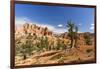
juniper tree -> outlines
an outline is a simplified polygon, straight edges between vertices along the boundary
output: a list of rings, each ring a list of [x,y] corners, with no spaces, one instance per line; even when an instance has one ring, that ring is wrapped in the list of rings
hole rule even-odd
[[[71,49],[73,47],[74,35],[74,29],[75,25],[74,24],[71,20],[67,22],[68,34],[69,38],[70,36],[71,44]]]
[[[71,49],[72,47],[76,47],[77,46],[77,39],[78,39],[77,33],[78,33],[78,27],[72,21],[68,21],[67,26],[68,27],[68,35],[70,37],[70,40],[71,40]],[[74,41],[76,41],[74,42]],[[75,43],[75,44],[74,44]]]

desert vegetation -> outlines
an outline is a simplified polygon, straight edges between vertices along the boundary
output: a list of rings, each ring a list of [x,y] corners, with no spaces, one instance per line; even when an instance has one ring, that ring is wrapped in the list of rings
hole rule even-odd
[[[56,64],[65,63],[77,63],[85,61],[93,61],[95,53],[94,43],[93,43],[94,41],[93,36],[90,36],[94,33],[78,33],[79,28],[77,27],[79,26],[75,25],[71,20],[67,22],[66,27],[66,31],[67,33],[55,34],[46,27],[44,28],[38,26],[33,24],[26,23],[20,27],[19,26],[16,30],[15,28],[15,56],[16,54],[15,59],[15,63],[17,66],[20,65],[28,65],[43,64],[47,64],[58,63]],[[65,36],[63,35],[68,34]],[[68,32],[67,31],[68,28]]]

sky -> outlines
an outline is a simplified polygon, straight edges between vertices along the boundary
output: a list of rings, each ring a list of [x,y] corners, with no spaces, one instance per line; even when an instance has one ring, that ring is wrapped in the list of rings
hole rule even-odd
[[[68,28],[66,26],[68,21],[71,20],[77,27],[78,25],[79,32],[92,32],[93,34],[94,30],[94,8],[90,8],[76,7],[60,6],[52,6],[40,5],[24,4],[15,4],[15,24],[19,24],[30,23],[35,24],[42,27],[48,27],[48,29],[54,32],[58,33],[62,33],[67,32]]]

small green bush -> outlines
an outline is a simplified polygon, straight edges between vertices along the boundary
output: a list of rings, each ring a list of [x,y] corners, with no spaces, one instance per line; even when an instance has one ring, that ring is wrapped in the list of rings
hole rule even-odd
[[[86,52],[89,53],[93,51],[93,49],[87,49]]]
[[[85,34],[84,37],[86,45],[92,45],[92,41],[90,35],[89,34]]]

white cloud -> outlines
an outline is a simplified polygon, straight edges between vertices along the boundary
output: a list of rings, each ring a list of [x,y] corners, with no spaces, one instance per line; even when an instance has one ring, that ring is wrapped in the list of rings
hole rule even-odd
[[[94,30],[94,27],[92,26],[91,25],[90,30]]]
[[[91,26],[94,26],[94,24],[91,24]]]
[[[94,24],[92,22],[90,29],[90,30],[94,30]]]
[[[55,31],[53,32],[58,33],[62,33],[67,32],[67,29],[63,29],[59,28],[61,29],[58,28],[53,30]]]
[[[51,31],[53,31],[55,33],[63,33],[67,31],[67,29],[61,28],[56,28],[55,26],[48,24],[43,23],[33,22],[27,18],[26,17],[22,17],[20,18],[16,18],[15,21],[16,26],[17,25],[21,25],[27,23],[27,22],[32,24],[36,24],[37,26],[46,27]],[[60,24],[57,26],[61,27],[64,26]]]
[[[31,21],[26,17],[21,17],[19,18],[15,17],[15,23],[16,25],[20,25],[28,22],[30,23]]]
[[[78,33],[83,33],[80,31],[78,31]]]
[[[63,27],[63,25],[61,24],[59,24],[58,27]]]
[[[82,23],[78,24],[80,26],[83,24],[80,24]]]

